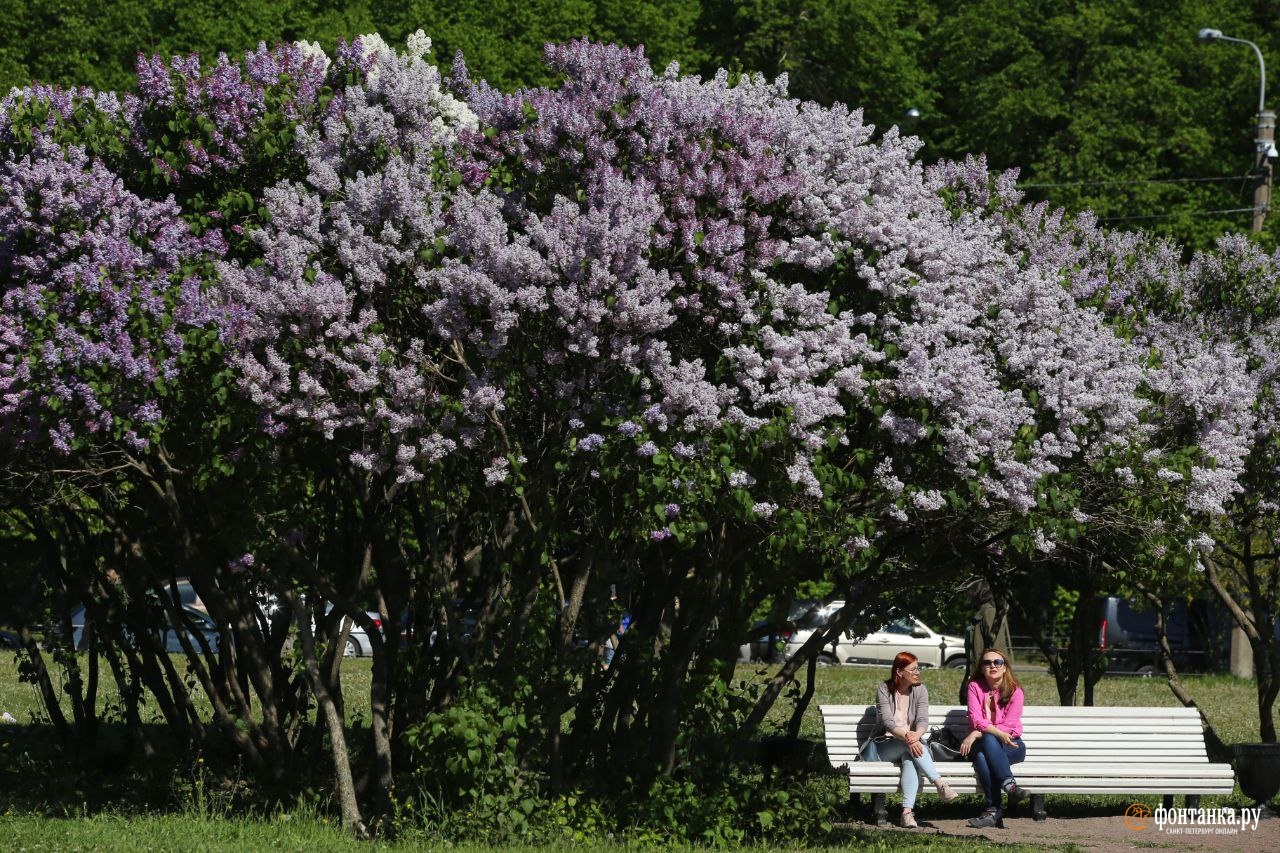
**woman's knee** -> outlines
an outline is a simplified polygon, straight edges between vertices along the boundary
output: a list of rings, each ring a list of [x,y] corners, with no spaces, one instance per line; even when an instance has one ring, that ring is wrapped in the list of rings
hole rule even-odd
[[[984,733],[979,739],[976,745],[979,751],[985,755],[993,757],[1006,755],[1006,751],[1004,742],[992,735]]]

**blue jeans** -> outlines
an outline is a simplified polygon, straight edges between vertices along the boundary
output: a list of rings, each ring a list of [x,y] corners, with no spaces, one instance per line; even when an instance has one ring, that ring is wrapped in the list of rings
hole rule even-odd
[[[935,782],[940,775],[936,769],[926,744],[923,753],[919,756],[912,756],[904,742],[894,738],[882,742],[874,741],[869,742],[864,751],[864,759],[870,761],[886,761],[901,765],[900,786],[903,796],[903,807],[912,810],[921,786],[921,776]]]
[[[1026,756],[1026,747],[1019,736],[1013,739],[1013,746],[1007,746],[1000,740],[993,736],[984,733],[974,743],[970,752],[970,756],[981,785],[986,795],[987,807],[1002,814],[1002,785],[1007,781],[1014,778],[1010,765],[1022,762]]]

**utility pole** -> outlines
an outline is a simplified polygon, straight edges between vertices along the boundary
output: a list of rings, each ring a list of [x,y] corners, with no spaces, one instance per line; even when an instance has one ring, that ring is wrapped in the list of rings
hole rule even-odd
[[[1272,162],[1273,156],[1276,151],[1275,138],[1276,112],[1269,110],[1261,109],[1257,116],[1255,181],[1251,232],[1256,234],[1262,232],[1270,205],[1273,171]]]
[[[1270,205],[1272,174],[1272,160],[1279,156],[1275,143],[1275,126],[1276,114],[1265,106],[1266,77],[1265,62],[1260,48],[1252,41],[1226,36],[1218,29],[1202,28],[1196,36],[1201,43],[1225,42],[1246,45],[1252,49],[1258,61],[1260,76],[1255,143],[1254,188],[1251,232],[1257,234],[1262,232]],[[1255,666],[1252,648],[1243,629],[1233,624],[1230,644],[1229,663],[1231,674],[1241,678],[1254,678]]]

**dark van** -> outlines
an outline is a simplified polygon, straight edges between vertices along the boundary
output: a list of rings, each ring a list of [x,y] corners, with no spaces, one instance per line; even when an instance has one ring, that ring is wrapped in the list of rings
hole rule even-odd
[[[1147,604],[1113,596],[1100,599],[1099,648],[1108,657],[1108,671],[1150,675],[1160,671],[1159,650],[1155,630],[1156,612]],[[1224,667],[1228,646],[1229,621],[1221,618],[1217,608],[1205,600],[1177,601],[1165,605],[1165,625],[1174,664],[1180,671],[1197,672],[1220,671]]]

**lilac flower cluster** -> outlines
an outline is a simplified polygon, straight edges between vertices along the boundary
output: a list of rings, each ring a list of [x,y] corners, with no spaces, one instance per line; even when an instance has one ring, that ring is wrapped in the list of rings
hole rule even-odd
[[[123,440],[136,448],[145,445],[145,435],[164,414],[154,394],[156,383],[176,379],[185,330],[210,323],[213,314],[198,277],[184,272],[192,261],[224,249],[217,234],[193,239],[174,202],[149,202],[127,191],[118,177],[76,147],[65,150],[46,140],[21,159],[0,162],[0,437],[21,447],[47,442],[66,455],[77,436],[123,431]]]
[[[247,53],[242,64],[230,61],[225,54],[219,54],[211,68],[203,68],[198,55],[166,59],[140,54],[136,64],[139,91],[125,95],[122,111],[135,148],[146,154],[153,129],[148,125],[147,112],[156,108],[181,109],[183,114],[195,117],[199,133],[182,141],[180,154],[156,162],[176,181],[184,174],[197,175],[229,170],[244,163],[249,139],[268,115],[277,115],[288,121],[299,121],[316,103],[326,77],[327,59],[302,45],[279,45],[270,50],[261,42],[256,50]],[[288,87],[280,88],[281,81],[288,81]]]
[[[482,359],[500,349],[514,320],[519,298],[482,285],[466,264],[453,260],[438,264],[423,258],[449,239],[463,246],[486,239],[497,203],[491,195],[457,197],[448,210],[437,171],[458,130],[474,125],[465,108],[440,88],[438,72],[415,52],[399,56],[376,37],[365,37],[340,50],[336,71],[356,74],[360,82],[345,88],[316,126],[299,128],[298,147],[307,160],[305,180],[278,184],[264,193],[270,223],[251,237],[261,249],[260,262],[219,264],[220,292],[226,305],[224,334],[234,347],[232,362],[250,399],[279,419],[305,421],[330,438],[342,432],[353,463],[372,470],[393,469],[403,482],[420,480],[424,469],[459,447],[475,447],[486,416],[504,409],[504,391],[491,381],[484,367],[462,370],[460,392],[449,398],[441,381],[450,341],[460,339],[476,345]],[[476,244],[497,263],[520,264],[520,250]],[[491,486],[506,479],[505,459],[485,467],[484,478]],[[410,317],[388,315],[407,301],[413,306]]]

